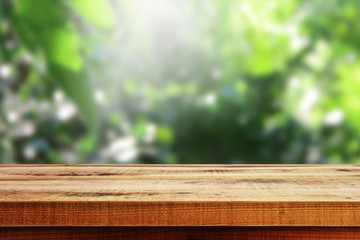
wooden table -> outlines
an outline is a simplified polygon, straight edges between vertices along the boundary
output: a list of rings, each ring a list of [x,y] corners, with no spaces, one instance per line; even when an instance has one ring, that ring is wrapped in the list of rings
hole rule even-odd
[[[4,165],[0,166],[0,239],[176,239],[360,239],[360,165]]]

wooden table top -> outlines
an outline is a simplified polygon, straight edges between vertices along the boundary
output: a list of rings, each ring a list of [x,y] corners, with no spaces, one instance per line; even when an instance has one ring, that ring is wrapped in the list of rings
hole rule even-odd
[[[360,165],[0,165],[0,226],[360,226]]]

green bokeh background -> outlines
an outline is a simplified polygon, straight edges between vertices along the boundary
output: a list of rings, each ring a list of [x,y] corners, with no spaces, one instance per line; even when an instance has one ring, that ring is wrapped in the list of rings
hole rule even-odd
[[[0,163],[70,163],[222,163],[245,164],[250,163],[277,164],[360,163],[360,0],[211,0],[205,1],[171,0],[0,0]]]

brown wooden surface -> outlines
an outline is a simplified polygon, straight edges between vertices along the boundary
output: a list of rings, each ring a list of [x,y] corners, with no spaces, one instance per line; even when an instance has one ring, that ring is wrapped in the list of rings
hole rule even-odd
[[[360,228],[318,227],[28,227],[18,228],[14,228],[0,228],[0,239],[5,240],[12,240],[49,239],[89,239],[93,240],[102,239],[150,240],[172,240],[176,239],[197,240],[203,239],[210,240],[275,240],[283,239],[300,240],[313,240],[324,239],[343,240],[360,239]]]
[[[0,170],[0,226],[360,226],[360,165],[355,165],[151,165],[80,165],[76,166],[54,165],[1,165]]]

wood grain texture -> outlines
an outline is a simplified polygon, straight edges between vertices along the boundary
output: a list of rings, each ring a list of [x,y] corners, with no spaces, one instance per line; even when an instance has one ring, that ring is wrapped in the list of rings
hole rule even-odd
[[[352,240],[360,239],[360,228],[322,227],[26,227],[20,228],[14,227],[12,228],[0,228],[0,239],[7,240],[11,240],[54,239],[88,239],[95,240],[106,239],[147,240],[167,240],[171,239],[188,240],[198,240],[202,239],[211,240],[275,240],[283,239],[300,240],[317,240],[321,239],[328,240]]]
[[[360,226],[360,165],[149,165],[15,165],[2,165],[0,169],[0,226]]]

